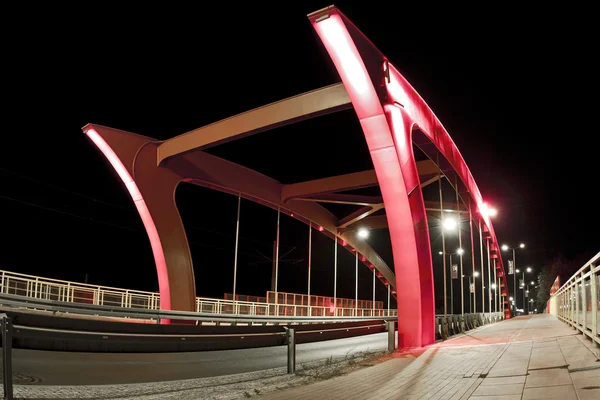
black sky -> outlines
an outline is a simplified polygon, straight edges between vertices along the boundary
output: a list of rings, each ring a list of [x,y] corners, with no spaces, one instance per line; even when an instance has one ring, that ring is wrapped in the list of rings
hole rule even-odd
[[[86,8],[49,6],[14,11],[7,22],[3,48],[3,153],[0,169],[0,210],[2,233],[2,269],[82,282],[87,272],[91,283],[156,291],[157,285],[150,245],[128,193],[104,159],[80,130],[89,122],[165,139],[260,105],[340,81],[305,15],[330,3],[302,2],[274,7],[252,3],[211,5],[199,7],[161,6],[114,7],[99,2]],[[337,6],[386,54],[428,103],[450,133],[470,167],[484,197],[500,210],[494,224],[500,242],[527,242],[527,250],[520,252],[518,262],[536,267],[559,252],[570,258],[600,251],[598,200],[598,144],[595,45],[592,28],[584,19],[585,11],[503,8],[434,10],[431,4],[396,10],[389,2],[337,2]],[[371,168],[368,152],[352,110],[214,148],[211,152],[289,183]],[[192,247],[198,295],[218,297],[231,290],[236,198],[182,183],[176,197]],[[245,201],[242,206],[239,292],[263,296],[269,285],[269,258],[275,231],[275,211]],[[305,291],[307,227],[291,219],[282,219],[282,249],[291,250],[287,259],[300,261],[283,263],[279,290]],[[333,242],[315,235],[315,293],[331,295]],[[353,256],[340,251],[340,296],[353,297]],[[370,239],[371,245],[392,265],[388,234],[383,230]],[[361,268],[361,293],[363,299],[371,296],[369,270]],[[378,299],[385,299],[382,285],[378,284]]]

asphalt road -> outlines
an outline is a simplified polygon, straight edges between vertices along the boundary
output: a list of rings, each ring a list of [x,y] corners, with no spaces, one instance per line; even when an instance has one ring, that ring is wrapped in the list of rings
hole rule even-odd
[[[13,372],[18,375],[15,384],[74,385],[95,385],[151,382],[209,377],[257,371],[287,366],[287,350],[286,346],[264,348],[181,353],[155,353],[151,354],[117,353],[85,353],[13,349]],[[363,336],[297,345],[297,365],[308,362],[365,351],[385,350],[387,346],[387,332]]]

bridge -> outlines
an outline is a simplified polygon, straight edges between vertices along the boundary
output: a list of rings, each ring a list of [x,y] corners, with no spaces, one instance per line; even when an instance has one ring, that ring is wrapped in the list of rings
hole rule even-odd
[[[435,294],[429,221],[436,221],[438,228],[451,215],[461,223],[468,218],[470,238],[465,237],[464,244],[470,243],[472,265],[466,269],[462,262],[463,240],[459,234],[460,293],[464,292],[464,276],[481,272],[480,299],[482,311],[502,311],[507,319],[511,315],[505,270],[490,214],[493,207],[486,203],[465,161],[448,133],[429,107],[389,60],[335,6],[310,14],[309,19],[341,78],[341,82],[248,111],[163,141],[133,133],[94,124],[87,124],[82,130],[110,162],[132,197],[149,237],[155,261],[160,291],[160,307],[164,310],[193,311],[196,306],[194,270],[185,232],[174,198],[177,184],[185,182],[228,193],[238,198],[238,210],[242,198],[277,210],[273,297],[278,304],[279,222],[282,214],[303,222],[308,226],[309,243],[314,232],[332,238],[336,254],[334,258],[333,307],[337,308],[337,248],[354,253],[358,264],[367,266],[397,300],[399,347],[408,348],[432,344],[435,339]],[[214,146],[351,107],[358,118],[373,164],[373,169],[340,176],[328,176],[316,180],[285,184],[243,166],[213,155],[205,150]],[[361,229],[387,228],[390,235],[394,264],[390,267],[357,232]],[[323,206],[324,202],[351,204],[360,207],[349,215],[336,216]],[[439,185],[439,200],[433,209],[424,197],[422,189],[435,182]],[[456,249],[447,249],[443,238],[442,250],[444,267],[444,315],[448,315],[446,273],[446,258]],[[454,189],[455,203],[443,205],[442,178]],[[378,186],[380,196],[357,194],[356,190]],[[479,260],[475,260],[475,236],[479,238]],[[235,278],[237,265],[234,260],[233,299],[237,295]]]
[[[324,383],[279,393],[266,394],[264,398],[397,398],[417,398],[430,395],[442,398],[475,398],[498,395],[539,398],[553,392],[541,390],[553,376],[540,371],[559,369],[561,397],[597,395],[598,385],[587,384],[588,377],[599,378],[593,344],[598,342],[598,255],[563,285],[556,284],[545,316],[516,316],[516,272],[506,270],[492,222],[495,210],[484,198],[457,146],[431,109],[387,57],[336,7],[328,7],[307,16],[342,81],[215,122],[164,141],[111,127],[88,123],[82,130],[109,162],[131,196],[148,235],[154,257],[159,293],[93,285],[2,271],[0,304],[6,314],[2,319],[5,397],[12,398],[12,346],[19,373],[26,375],[40,366],[41,351],[53,350],[41,364],[56,366],[57,374],[45,377],[56,386],[82,385],[67,378],[75,370],[64,361],[77,352],[108,353],[144,353],[126,360],[146,366],[161,358],[157,353],[169,353],[165,370],[153,376],[156,381],[209,376],[210,351],[223,351],[222,375],[256,371],[239,360],[257,359],[258,369],[274,368],[286,358],[288,373],[296,372],[296,344],[303,347],[307,363],[325,355],[372,347],[390,352],[392,359],[328,385]],[[285,183],[206,151],[216,146],[343,110],[354,110],[373,165],[373,169],[299,182]],[[194,269],[185,230],[175,202],[175,190],[182,181],[236,196],[238,202],[233,289],[220,300],[196,295]],[[262,298],[251,299],[238,292],[236,279],[241,201],[249,201],[276,210],[272,289]],[[306,224],[308,248],[307,293],[285,293],[278,289],[281,218],[291,218]],[[311,263],[313,235],[328,236],[334,249],[332,293],[329,297],[311,293]],[[338,297],[338,251],[351,252],[355,261],[355,299]],[[394,262],[390,266],[365,239],[370,231],[388,230]],[[358,268],[372,270],[373,299],[358,299]],[[93,355],[84,366],[92,377],[113,358]],[[194,353],[195,373],[176,367],[188,352]],[[344,215],[334,214],[324,204],[352,205],[356,210]],[[442,256],[441,288],[435,284],[434,257]],[[103,375],[112,384],[132,383],[120,373]],[[376,284],[386,286],[386,302],[375,300]],[[36,389],[18,385],[19,394],[36,396]],[[367,396],[363,390],[377,381],[378,389]],[[441,251],[434,247],[432,237],[441,235]],[[275,348],[287,348],[286,356],[276,352]],[[91,378],[85,384],[107,384]],[[575,338],[571,328],[584,334]],[[133,368],[126,374],[137,375]]]

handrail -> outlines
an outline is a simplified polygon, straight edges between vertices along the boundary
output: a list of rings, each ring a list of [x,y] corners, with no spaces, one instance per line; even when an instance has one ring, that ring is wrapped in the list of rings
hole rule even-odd
[[[247,315],[225,314],[218,315],[205,313],[178,311],[150,310],[138,309],[131,311],[125,308],[61,302],[54,300],[33,299],[23,296],[0,294],[0,305],[7,305],[11,307],[22,307],[45,311],[59,312],[98,316],[156,320],[158,324],[162,320],[186,320],[202,322],[247,323],[280,323],[287,322],[296,324],[305,323],[318,323],[344,321],[379,320],[393,320],[397,317],[374,317],[370,316],[360,317],[333,317],[303,317]]]
[[[600,323],[600,251],[588,261],[555,292],[549,299],[549,312],[554,315],[560,320],[570,325],[577,330],[581,332],[599,345],[600,345],[600,331],[599,327]]]
[[[123,308],[156,310],[160,309],[160,294],[146,291],[126,289],[60,280],[1,270],[0,294],[11,294],[22,295],[32,298],[55,300],[72,303],[82,303],[94,305],[109,305]],[[373,308],[332,307],[324,305],[313,305],[261,302],[254,302],[242,300],[219,299],[200,297],[196,297],[196,312],[216,314],[282,315],[299,317],[312,316],[362,316],[367,317],[397,315],[397,311],[393,309]]]

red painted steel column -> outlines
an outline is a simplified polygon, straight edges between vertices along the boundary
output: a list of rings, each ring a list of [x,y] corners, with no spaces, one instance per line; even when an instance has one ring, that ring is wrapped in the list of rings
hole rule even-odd
[[[186,235],[175,201],[175,190],[181,178],[169,169],[156,166],[156,145],[154,139],[102,126],[87,125],[82,129],[109,161],[127,188],[139,213],[149,238],[156,265],[160,295],[160,309],[166,310],[195,311],[195,286],[192,262]]]
[[[434,342],[434,304],[431,253],[424,206],[412,149],[410,124],[404,120],[401,110],[393,105],[382,106],[364,63],[339,14],[333,13],[322,19],[317,15],[310,19],[333,61],[340,75],[355,109],[365,136],[375,169],[385,205],[394,259],[397,290],[398,316],[398,345],[402,348],[423,346]]]

